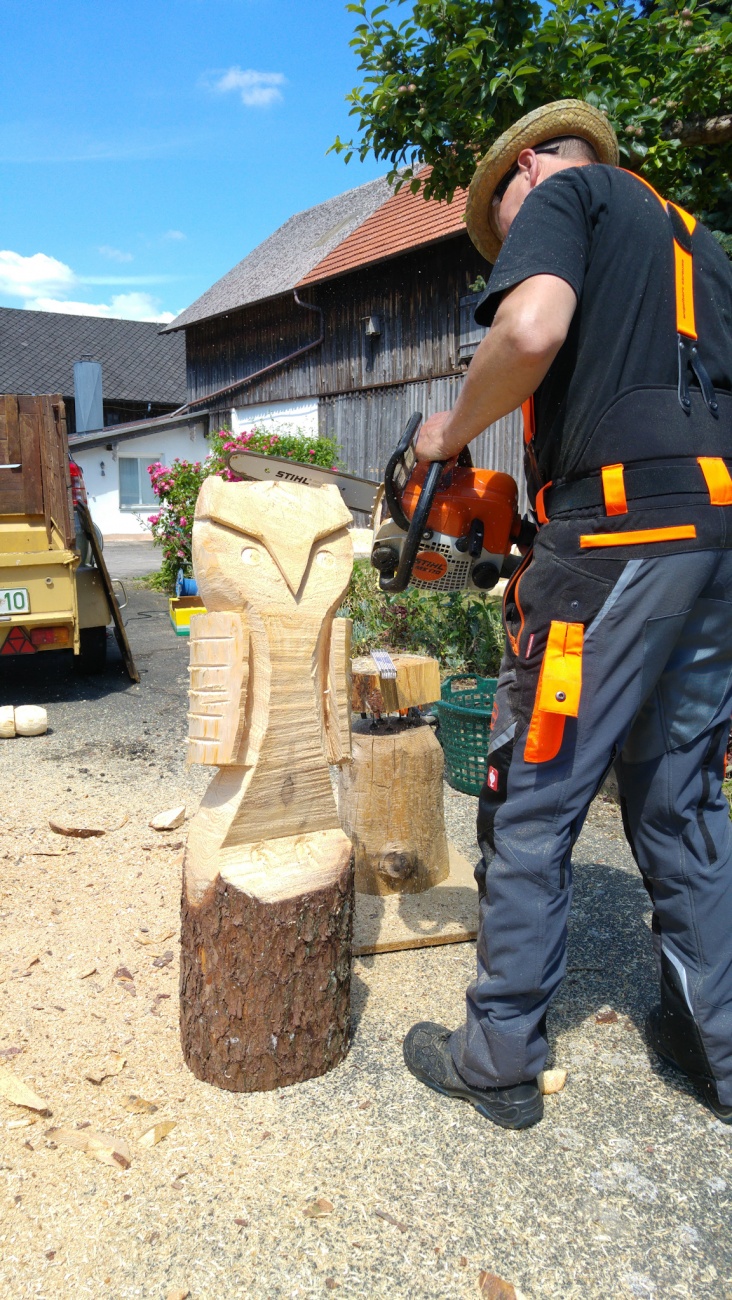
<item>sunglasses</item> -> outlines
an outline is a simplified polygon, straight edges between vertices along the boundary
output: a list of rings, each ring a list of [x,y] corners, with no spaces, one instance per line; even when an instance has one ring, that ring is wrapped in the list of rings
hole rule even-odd
[[[501,202],[509,186],[515,178],[520,170],[518,161],[504,176],[496,187],[493,194],[492,203],[496,204]],[[540,145],[534,148],[533,152],[537,154],[558,154],[559,150],[559,145],[552,145],[542,146]]]

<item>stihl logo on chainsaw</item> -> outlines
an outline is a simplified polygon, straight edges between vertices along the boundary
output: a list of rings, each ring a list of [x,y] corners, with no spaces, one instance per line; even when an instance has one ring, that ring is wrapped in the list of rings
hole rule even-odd
[[[444,576],[448,568],[448,562],[445,556],[435,552],[423,551],[416,556],[412,571],[414,578],[428,582],[437,581]]]
[[[282,470],[277,470],[275,476],[276,478],[285,479],[285,480],[309,486],[309,481],[307,478]]]
[[[499,773],[493,766],[489,766],[487,776],[487,783],[490,789],[497,792],[499,787]]]

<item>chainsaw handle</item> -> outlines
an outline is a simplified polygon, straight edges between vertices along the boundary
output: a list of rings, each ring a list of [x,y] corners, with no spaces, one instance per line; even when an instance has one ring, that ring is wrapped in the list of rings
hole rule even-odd
[[[397,570],[393,575],[380,575],[379,584],[381,590],[390,594],[400,593],[405,590],[409,583],[414,562],[440,480],[447,462],[443,461],[435,461],[430,463],[412,519],[408,523],[407,536],[402,547]],[[405,437],[402,441],[408,446],[405,432]]]
[[[412,443],[422,420],[422,412],[415,412],[410,418],[393,454],[388,461],[384,474],[384,486],[385,496],[390,515],[399,528],[406,533],[409,529],[409,520],[402,509],[394,487],[394,472]]]

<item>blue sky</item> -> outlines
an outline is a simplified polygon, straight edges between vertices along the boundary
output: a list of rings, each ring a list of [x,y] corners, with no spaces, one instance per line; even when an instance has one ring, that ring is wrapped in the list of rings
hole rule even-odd
[[[359,79],[349,42],[355,20],[336,0],[0,0],[3,60],[0,84],[0,305],[170,320],[293,213],[386,172],[385,164],[350,162],[325,152],[336,134],[353,133],[344,96]]]

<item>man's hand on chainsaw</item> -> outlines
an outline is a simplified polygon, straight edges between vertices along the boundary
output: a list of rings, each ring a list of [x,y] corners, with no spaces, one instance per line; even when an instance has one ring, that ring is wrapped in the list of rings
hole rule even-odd
[[[414,449],[417,461],[446,461],[455,458],[466,444],[460,434],[456,434],[453,427],[453,412],[435,412],[422,425]]]

